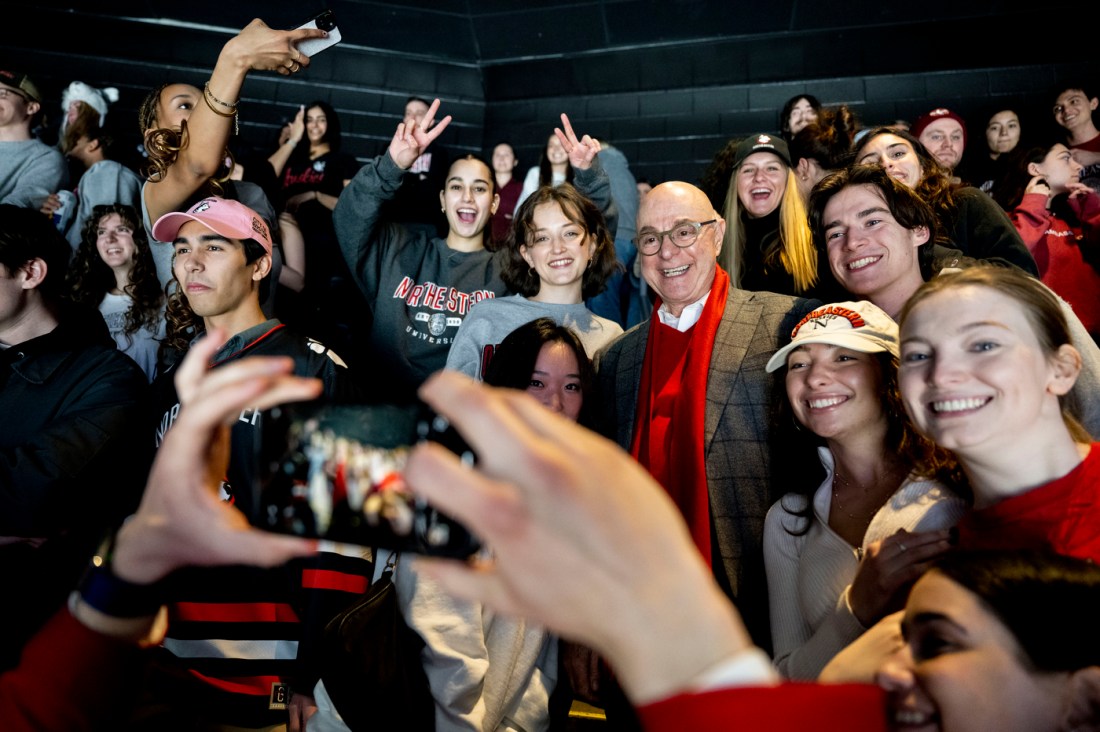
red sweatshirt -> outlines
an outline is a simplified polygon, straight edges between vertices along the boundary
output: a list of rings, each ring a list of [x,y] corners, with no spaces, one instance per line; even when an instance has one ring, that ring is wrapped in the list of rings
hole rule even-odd
[[[1041,280],[1069,303],[1090,334],[1096,337],[1100,334],[1100,274],[1091,262],[1100,252],[1100,196],[1093,191],[1083,196],[1069,198],[1068,203],[1076,220],[1063,219],[1047,208],[1047,197],[1037,193],[1025,195],[1021,203],[1009,216],[1036,261]]]

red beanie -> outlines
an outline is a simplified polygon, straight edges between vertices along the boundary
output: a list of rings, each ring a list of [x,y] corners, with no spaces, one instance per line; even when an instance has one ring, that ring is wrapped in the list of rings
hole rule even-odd
[[[962,117],[948,109],[944,108],[937,108],[919,117],[910,129],[910,133],[915,137],[919,138],[921,134],[928,125],[940,119],[947,118],[952,119],[958,122],[962,128],[963,140],[964,146],[967,140],[967,131],[966,124]]]

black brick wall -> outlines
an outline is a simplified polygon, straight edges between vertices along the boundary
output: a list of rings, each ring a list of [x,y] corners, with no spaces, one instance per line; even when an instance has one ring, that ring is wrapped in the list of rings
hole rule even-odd
[[[841,20],[834,4],[786,0],[761,5],[697,0],[607,0],[567,3],[562,0],[436,0],[413,7],[363,0],[332,0],[346,41],[316,57],[308,71],[288,79],[266,72],[251,74],[242,94],[241,129],[243,142],[266,151],[297,105],[320,97],[340,112],[346,150],[364,159],[383,150],[410,94],[443,99],[442,113],[455,117],[441,142],[457,152],[483,152],[499,139],[512,140],[521,159],[520,174],[533,164],[562,111],[570,115],[577,130],[614,142],[627,156],[639,178],[697,180],[715,152],[731,138],[778,128],[778,108],[792,95],[809,91],[826,103],[849,103],[866,125],[910,119],[935,106],[949,106],[967,117],[999,99],[1030,110],[1050,137],[1050,92],[1061,80],[1083,76],[1095,80],[1100,67],[1088,43],[1055,43],[1036,54],[1033,33],[1049,26],[1052,14],[1073,11],[1069,0],[1051,0],[1042,7],[996,0],[916,5],[875,0],[847,0]],[[119,88],[123,98],[111,108],[110,121],[137,140],[136,108],[147,90],[167,80],[202,84],[224,42],[257,13],[274,27],[293,27],[327,3],[245,3],[232,14],[223,2],[196,0],[171,12],[186,13],[187,27],[142,21],[170,10],[149,0],[114,0],[108,10],[78,11],[62,0],[2,4],[6,28],[49,28],[49,32],[7,33],[0,64],[32,72],[53,106],[46,105],[56,127],[61,90],[72,80]],[[983,144],[976,119],[969,130],[973,146]]]

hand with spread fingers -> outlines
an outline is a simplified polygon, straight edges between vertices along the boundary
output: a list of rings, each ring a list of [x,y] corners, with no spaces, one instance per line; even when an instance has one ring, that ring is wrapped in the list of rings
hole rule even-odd
[[[434,119],[440,105],[440,99],[434,99],[420,123],[413,121],[399,123],[388,149],[390,156],[400,169],[407,170],[428,147],[447,127],[453,119],[449,115],[433,125]]]
[[[111,570],[121,578],[135,584],[149,584],[186,565],[248,564],[271,567],[315,550],[315,543],[291,537],[272,535],[251,527],[242,512],[219,498],[218,489],[228,461],[230,428],[244,408],[267,409],[277,404],[315,398],[321,392],[320,380],[292,376],[293,363],[290,358],[250,357],[211,370],[209,361],[227,335],[216,329],[193,346],[181,364],[176,379],[181,393],[190,395],[158,451],[138,511],[124,523],[116,538]]]
[[[598,140],[586,134],[578,140],[567,115],[561,113],[562,128],[554,127],[554,132],[569,157],[570,164],[576,169],[586,170],[591,167],[595,158],[602,148]]]
[[[493,559],[475,565],[418,558],[418,567],[455,595],[483,602],[501,612],[526,616],[569,638],[591,646],[611,661],[624,688],[636,702],[659,698],[687,684],[710,665],[753,647],[738,615],[722,593],[694,545],[675,505],[639,464],[615,444],[550,411],[525,392],[488,387],[455,372],[443,371],[428,379],[419,394],[453,423],[479,457],[473,470],[437,443],[417,445],[406,468],[406,479],[417,493],[470,527],[493,551]]]
[[[848,601],[854,615],[864,627],[870,627],[886,614],[902,608],[911,586],[933,562],[951,548],[950,530],[942,530],[911,533],[903,529],[886,538],[869,544],[848,592]]]

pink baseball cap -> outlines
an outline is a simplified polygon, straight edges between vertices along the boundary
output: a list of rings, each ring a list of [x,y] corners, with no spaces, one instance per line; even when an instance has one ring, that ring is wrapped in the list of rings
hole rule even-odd
[[[209,197],[200,201],[184,213],[174,212],[166,214],[158,219],[153,226],[153,237],[159,241],[170,243],[174,241],[182,225],[189,221],[197,221],[221,236],[238,240],[251,239],[258,241],[269,255],[272,251],[273,245],[268,226],[256,212],[237,201],[216,197]]]

